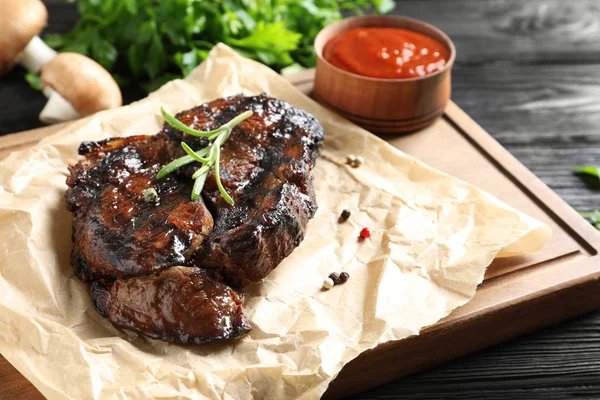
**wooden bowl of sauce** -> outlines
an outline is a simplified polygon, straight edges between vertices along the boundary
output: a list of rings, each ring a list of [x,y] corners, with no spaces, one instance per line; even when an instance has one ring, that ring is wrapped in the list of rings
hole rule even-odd
[[[455,48],[448,36],[436,28],[423,22],[400,16],[360,16],[346,19],[326,27],[316,36],[315,47],[317,62],[314,96],[319,102],[368,130],[383,134],[392,134],[413,132],[431,124],[442,114],[450,97],[451,87],[451,69],[455,59]]]

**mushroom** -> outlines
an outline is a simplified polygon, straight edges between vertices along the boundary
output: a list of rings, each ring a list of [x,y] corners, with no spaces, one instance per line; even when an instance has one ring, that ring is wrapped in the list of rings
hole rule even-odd
[[[33,73],[41,73],[43,92],[49,100],[40,115],[40,120],[47,123],[54,123],[74,119],[107,109],[118,107],[123,103],[119,87],[108,71],[88,57],[74,53],[58,53],[49,47],[37,36],[46,25],[48,14],[45,5],[39,0],[0,0],[0,75],[6,73],[13,64],[20,64]]]
[[[44,94],[50,99],[40,114],[40,120],[47,123],[53,123],[89,115],[104,110],[118,107],[122,105],[122,96],[118,85],[113,78],[111,74],[95,61],[85,56],[75,53],[60,53],[42,68],[41,81]]]
[[[47,24],[48,13],[44,4],[39,0],[0,0],[0,75],[6,73],[14,63],[20,63],[30,71],[35,73],[39,72],[43,65],[56,56],[56,52],[50,48],[37,36]]]

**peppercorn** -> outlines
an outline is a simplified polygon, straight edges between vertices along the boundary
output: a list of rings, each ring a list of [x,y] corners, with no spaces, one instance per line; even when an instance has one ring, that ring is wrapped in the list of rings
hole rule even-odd
[[[361,239],[365,239],[370,238],[371,234],[369,229],[366,227],[360,231],[360,237]]]
[[[358,168],[360,166],[364,163],[364,158],[361,156],[356,156],[352,154],[351,154],[347,156],[346,161],[347,164],[354,168]]]
[[[361,156],[357,156],[354,161],[352,165],[350,165],[354,168],[357,168],[363,164],[364,162],[364,158]]]
[[[334,285],[334,281],[330,278],[326,278],[323,283],[322,288],[322,289],[327,290],[331,289]]]
[[[341,284],[347,282],[349,278],[349,274],[346,272],[341,272],[343,273],[339,274],[338,280],[338,284]]]
[[[338,274],[339,273],[333,272],[329,275],[329,279],[330,279],[335,283],[333,284],[338,284],[340,278]]]
[[[348,220],[351,215],[351,213],[348,209],[344,209],[341,214],[339,218],[339,222],[344,222]]]

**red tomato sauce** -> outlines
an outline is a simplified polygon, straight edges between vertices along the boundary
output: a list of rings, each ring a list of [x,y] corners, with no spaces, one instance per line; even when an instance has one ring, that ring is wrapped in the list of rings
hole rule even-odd
[[[444,45],[431,37],[415,31],[396,28],[355,28],[344,32],[336,36],[326,43],[323,52],[324,58],[333,65],[349,72],[368,77],[390,79],[401,79],[418,77],[431,74],[444,68],[449,57],[449,51]]]

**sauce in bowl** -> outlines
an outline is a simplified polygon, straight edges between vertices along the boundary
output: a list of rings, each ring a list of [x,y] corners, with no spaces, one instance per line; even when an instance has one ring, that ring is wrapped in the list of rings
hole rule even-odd
[[[330,63],[339,68],[352,73],[368,77],[387,79],[403,79],[421,77],[431,74],[444,68],[449,58],[449,51],[443,44],[424,34],[406,29],[373,27],[363,27],[352,29],[341,33],[327,42],[323,50],[323,57]]]

